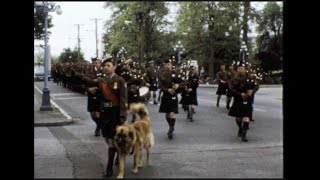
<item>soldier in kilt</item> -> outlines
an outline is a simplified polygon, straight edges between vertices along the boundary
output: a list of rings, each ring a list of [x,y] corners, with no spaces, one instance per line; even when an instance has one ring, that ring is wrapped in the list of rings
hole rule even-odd
[[[96,123],[95,136],[100,136],[101,124],[100,116],[101,94],[100,92],[96,90],[91,90],[98,88],[97,85],[98,79],[103,77],[104,75],[101,65],[101,60],[100,60],[96,58],[92,58],[92,63],[93,65],[91,71],[90,71],[85,75],[83,79],[86,83],[87,92],[88,100],[87,107],[87,111],[90,112],[91,117],[94,122]]]
[[[243,142],[247,142],[248,140],[246,136],[247,132],[249,126],[250,118],[252,115],[253,108],[252,103],[252,97],[253,89],[254,89],[256,85],[253,80],[246,71],[245,67],[245,63],[241,62],[237,62],[237,72],[235,76],[231,79],[230,86],[230,90],[234,98],[234,100],[231,108],[229,112],[229,115],[235,117],[236,122],[239,128],[238,131],[238,137],[241,137]]]
[[[147,69],[146,73],[149,86],[149,90],[151,94],[152,92],[153,101],[156,106],[158,104],[156,94],[157,89],[158,91],[158,79],[157,81],[158,73],[157,68],[154,67],[154,61],[149,61],[149,67]]]
[[[160,89],[163,93],[159,110],[160,113],[166,113],[166,119],[168,123],[169,127],[169,129],[167,133],[169,139],[173,139],[173,133],[176,120],[176,115],[178,112],[178,97],[177,95],[181,88],[184,88],[184,83],[182,79],[180,74],[172,69],[172,59],[168,59],[164,61],[164,69],[159,75],[159,79]]]
[[[220,71],[216,74],[217,79],[219,84],[218,83],[218,88],[216,92],[217,96],[218,94],[216,106],[219,107],[219,103],[221,98],[221,95],[226,95],[228,86],[227,81],[227,72],[225,70],[225,65],[221,65],[220,67]]]
[[[183,107],[187,109],[184,109],[188,112],[187,119],[190,119],[190,115],[189,108],[186,108],[186,105],[190,105],[192,113],[195,113],[194,106],[192,105],[198,105],[197,96],[197,89],[199,85],[199,77],[196,72],[194,66],[190,66],[190,69],[189,74],[186,80],[185,88],[183,90],[181,94],[182,97],[180,101],[180,104],[184,105]]]
[[[228,84],[226,96],[227,98],[227,103],[226,107],[229,111],[230,109],[230,105],[232,98],[232,94],[230,90],[230,84],[231,80],[234,76],[236,72],[234,68],[234,64],[233,64],[229,66],[229,69],[227,73],[227,86]]]
[[[118,74],[120,76],[125,80],[127,84],[128,98],[128,104],[130,109],[130,103],[137,103],[142,102],[142,100],[139,93],[139,88],[145,85],[146,83],[144,79],[143,78],[143,73],[140,68],[135,62],[134,64],[132,59],[128,59],[119,65],[116,71]],[[132,120],[130,121],[134,122],[136,120],[136,116],[134,113],[132,116]]]
[[[247,71],[250,75],[251,77],[254,81],[256,86],[255,87],[253,90],[252,97],[252,105],[254,104],[254,100],[255,94],[259,89],[259,80],[262,79],[262,75],[260,71],[259,73],[259,68],[255,69],[252,69],[251,65],[249,64],[248,63]],[[251,122],[256,121],[251,117],[253,116],[251,113],[250,121],[253,121]]]

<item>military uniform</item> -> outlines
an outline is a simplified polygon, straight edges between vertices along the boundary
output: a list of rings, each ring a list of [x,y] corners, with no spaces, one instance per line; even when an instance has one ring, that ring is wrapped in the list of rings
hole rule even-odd
[[[151,66],[147,68],[146,73],[147,81],[149,84],[149,91],[152,92],[153,92],[153,98],[154,104],[158,104],[156,96],[156,92],[158,89],[158,71],[156,67],[152,66]],[[155,62],[151,61],[150,60],[149,64],[153,64]]]
[[[192,117],[191,119],[189,108],[187,108],[187,105],[191,105],[191,107],[193,112],[191,113],[194,113],[194,108],[192,105],[198,105],[197,96],[197,89],[199,85],[199,77],[196,73],[192,74],[190,72],[187,79],[186,80],[185,88],[182,92],[181,95],[182,97],[179,103],[183,105],[184,110],[188,112],[188,114],[187,118],[191,120],[192,122]]]
[[[87,94],[88,98],[87,103],[87,111],[90,112],[91,117],[94,122],[96,123],[95,136],[100,136],[100,131],[102,128],[101,120],[100,116],[101,102],[101,97],[102,99],[101,92],[100,93],[99,89],[97,90],[93,93],[89,91],[89,88],[94,88],[92,87],[98,88],[98,86],[100,85],[97,84],[98,80],[98,78],[102,78],[104,75],[102,71],[102,67],[98,68],[94,66],[90,66],[92,67],[91,71],[89,71],[84,75],[83,80],[85,83],[85,87],[87,90]],[[96,61],[98,59],[92,59],[92,61]]]
[[[88,100],[87,109],[88,112],[96,111],[100,111],[100,101],[101,95],[99,92],[93,93],[87,92],[88,96]],[[98,87],[98,86],[94,81],[92,84],[92,81],[88,81],[88,79],[93,80],[98,79],[99,77],[101,78],[105,76],[105,74],[103,73],[101,68],[97,69],[96,67],[92,67],[91,71],[87,73],[85,77],[86,83],[86,88],[94,87]]]
[[[229,115],[235,117],[241,117],[239,118],[246,117],[251,117],[252,115],[252,109],[253,111],[252,104],[253,100],[251,95],[251,98],[245,100],[241,97],[241,93],[245,93],[250,89],[254,89],[255,86],[253,81],[248,74],[244,74],[246,75],[238,75],[232,79],[231,84],[232,84],[230,88],[234,98],[234,102],[229,112]]]
[[[123,124],[126,120],[127,116],[128,105],[127,86],[125,80],[120,76],[114,73],[109,76],[105,76],[99,80],[99,88],[101,92],[102,96],[101,101],[101,111],[102,129],[102,133],[106,140],[109,146],[108,151],[108,161],[106,171],[106,176],[108,177],[112,176],[113,172],[113,168],[114,158],[117,150],[114,146],[113,141],[116,130],[116,126]],[[103,67],[105,63],[111,62],[114,66],[115,64],[112,58],[110,58],[105,60],[102,64]]]
[[[127,82],[128,88],[128,100],[129,106],[131,103],[135,103],[142,102],[142,100],[139,93],[139,88],[145,85],[146,84],[143,78],[143,77],[139,71],[134,71],[136,72],[132,72],[130,77]]]
[[[231,80],[235,75],[235,74],[234,70],[230,70],[230,68],[227,72],[227,81],[226,79],[227,83],[227,93],[226,91],[227,101],[226,107],[229,111],[230,108],[230,105],[232,97],[232,94],[230,90],[230,86]],[[233,64],[232,67],[233,69]]]
[[[178,84],[183,83],[180,73],[176,72],[178,71],[171,70],[173,71],[165,70],[159,74],[160,78],[159,80],[160,84],[160,88],[163,94],[162,93],[161,100],[161,104],[159,110],[160,113],[167,113],[171,112],[178,113],[178,97],[177,95],[179,91],[176,91],[176,93],[172,94],[169,93],[168,90],[170,87],[171,89],[173,84]]]
[[[259,68],[258,67],[256,72],[255,68],[253,71],[250,67],[248,70],[248,73],[252,80],[254,81],[255,85],[254,90],[253,88],[252,99],[252,107],[254,103],[255,92],[256,93],[259,89],[259,80],[263,79],[262,78],[262,74],[263,73],[259,72]],[[250,121],[254,121],[252,117],[253,116],[251,113],[250,120]]]
[[[122,64],[118,65],[117,73],[124,79],[127,84],[128,98],[128,102],[129,108],[131,103],[136,103],[143,102],[143,100],[140,96],[139,92],[139,88],[145,85],[146,83],[144,80],[143,72],[141,68],[135,63],[134,63],[131,64],[132,68],[128,69],[124,67],[125,63],[120,63]],[[135,121],[136,117],[135,113],[132,117],[132,122]]]
[[[166,119],[168,123],[169,127],[169,129],[167,133],[169,139],[173,139],[173,133],[176,119],[175,118],[175,114],[178,113],[178,98],[177,93],[179,93],[184,86],[185,85],[182,79],[182,75],[177,71],[164,68],[164,70],[160,73],[159,74],[159,81],[160,89],[163,94],[161,98],[161,102],[159,110],[160,113],[166,113]],[[173,87],[177,84],[179,85],[177,89],[176,89],[172,95],[169,91],[169,89],[173,89],[174,91]],[[165,60],[164,64],[165,63],[167,64],[171,63],[171,60]],[[171,117],[170,114],[174,114]]]
[[[221,96],[222,95],[226,95],[227,91],[228,85],[226,81],[227,81],[227,75],[226,71],[219,71],[216,75],[217,79],[219,84],[218,83],[218,88],[216,92],[216,93],[218,96],[216,106],[219,107],[219,103]]]
[[[257,85],[250,75],[248,73],[244,73],[242,74],[238,73],[231,79],[230,86],[230,90],[234,99],[232,106],[228,114],[231,116],[236,117],[236,122],[239,128],[238,133],[238,137],[242,137],[242,141],[248,141],[246,137],[246,135],[249,125],[249,121],[244,121],[244,118],[248,118],[252,117],[253,108],[252,103],[253,103],[252,96],[248,96],[244,99],[241,94],[243,93],[247,95],[249,91],[253,91]],[[241,61],[239,66],[245,66]]]
[[[128,103],[127,92],[127,87],[126,83],[123,78],[115,74],[110,78],[106,76],[99,82],[99,87],[102,93],[101,104],[101,111],[102,129],[103,137],[113,139],[115,132],[115,128],[117,125],[121,125],[127,116]]]

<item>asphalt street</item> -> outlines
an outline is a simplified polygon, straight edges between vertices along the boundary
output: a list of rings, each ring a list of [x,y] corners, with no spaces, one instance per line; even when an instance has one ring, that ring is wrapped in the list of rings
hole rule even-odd
[[[133,157],[129,155],[125,168],[125,177],[132,178],[228,178],[283,178],[283,140],[282,87],[275,88],[260,88],[255,97],[254,111],[253,116],[255,122],[251,123],[248,135],[249,142],[244,143],[237,136],[237,126],[233,118],[227,115],[228,111],[225,107],[225,96],[221,98],[220,107],[216,107],[216,88],[198,88],[198,99],[199,105],[196,109],[193,123],[186,119],[187,115],[180,107],[173,140],[169,140],[166,135],[168,127],[164,114],[158,113],[159,106],[148,103],[147,107],[151,116],[151,124],[155,138],[155,145],[152,149],[151,166],[141,168],[137,176],[131,173]],[[34,127],[35,161],[35,166],[34,170],[35,178],[101,178],[105,170],[107,159],[107,146],[101,137],[94,137],[95,125],[87,111],[87,95],[80,94],[58,86],[50,81],[48,86],[52,100],[57,104],[71,117],[75,119],[75,123],[66,126],[50,127]],[[42,90],[43,82],[35,82],[35,94]],[[114,171],[117,175],[118,170],[115,166]],[[132,120],[129,115],[128,121]]]

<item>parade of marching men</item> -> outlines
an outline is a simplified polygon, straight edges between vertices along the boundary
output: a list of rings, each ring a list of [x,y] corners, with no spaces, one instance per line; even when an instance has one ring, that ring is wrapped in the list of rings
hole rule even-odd
[[[282,12],[283,2],[166,2],[141,1],[133,2],[57,2],[35,1],[34,6],[35,14],[34,101],[35,162],[35,178],[192,178],[196,177],[205,178],[283,178],[283,83]],[[70,27],[65,26],[66,21],[72,22],[82,16]],[[71,9],[78,13],[71,16]],[[58,17],[65,15],[64,22]],[[82,19],[91,15],[87,22]],[[59,36],[59,27],[63,35]]]

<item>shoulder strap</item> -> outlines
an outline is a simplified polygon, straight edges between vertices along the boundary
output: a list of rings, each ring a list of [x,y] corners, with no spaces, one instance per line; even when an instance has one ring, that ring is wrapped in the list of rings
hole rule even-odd
[[[101,86],[103,91],[102,91],[104,95],[105,99],[109,100],[114,104],[119,105],[119,98],[117,98],[117,96],[113,94],[110,88],[106,82],[101,82]]]

